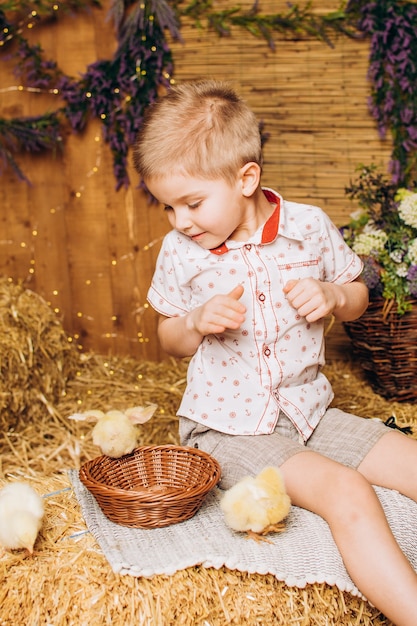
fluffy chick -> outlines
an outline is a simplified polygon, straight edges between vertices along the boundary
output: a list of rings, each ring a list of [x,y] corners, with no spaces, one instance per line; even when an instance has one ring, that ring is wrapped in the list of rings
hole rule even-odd
[[[256,477],[245,477],[224,493],[220,503],[220,507],[224,514],[227,524],[234,530],[247,533],[248,537],[261,541],[271,542],[263,536],[270,532],[279,532],[285,529],[284,519],[289,513],[291,505],[290,499],[286,492],[284,482],[280,470],[276,467],[265,467]]]
[[[23,482],[14,482],[6,485],[0,492],[0,542],[6,550],[25,549],[31,554],[33,554],[33,547],[42,524],[44,513],[44,506],[42,498],[37,494],[31,486]]]
[[[93,444],[101,448],[102,453],[113,458],[118,458],[133,451],[136,446],[138,434],[136,427],[130,420],[127,415],[117,410],[111,410],[102,416],[94,427],[92,433]]]
[[[68,417],[78,421],[97,422],[92,431],[92,435],[93,443],[101,449],[102,454],[115,458],[119,458],[124,455],[131,453],[137,445],[138,437],[139,433],[137,427],[138,424],[142,424],[149,420],[156,410],[157,406],[153,404],[145,407],[141,406],[129,408],[123,412],[119,410],[111,410],[106,413],[99,410],[90,410],[85,413],[74,414]]]

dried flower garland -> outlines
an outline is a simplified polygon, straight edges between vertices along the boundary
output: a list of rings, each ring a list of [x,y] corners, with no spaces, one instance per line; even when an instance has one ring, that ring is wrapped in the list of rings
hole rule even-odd
[[[129,148],[142,121],[144,110],[157,96],[159,85],[169,86],[172,79],[173,61],[164,33],[168,30],[174,38],[180,38],[181,17],[188,16],[199,25],[216,32],[221,36],[229,35],[233,26],[244,28],[254,36],[263,38],[274,48],[274,34],[290,34],[294,37],[315,37],[332,46],[331,34],[338,32],[350,37],[371,36],[370,78],[372,82],[371,111],[376,118],[382,137],[390,128],[393,140],[392,171],[394,182],[405,185],[415,173],[417,162],[417,106],[413,91],[417,78],[417,8],[415,4],[398,0],[380,0],[376,2],[352,0],[339,10],[323,16],[314,15],[308,2],[304,10],[292,3],[286,12],[267,15],[260,13],[256,2],[248,12],[236,7],[220,11],[213,10],[211,0],[192,0],[188,5],[179,0],[114,0],[109,13],[115,27],[118,44],[114,57],[109,60],[99,60],[88,66],[80,81],[65,75],[52,60],[44,60],[41,46],[30,46],[23,34],[25,26],[32,26],[44,19],[58,18],[62,6],[49,1],[7,0],[0,7],[0,50],[6,48],[14,54],[16,73],[27,89],[48,91],[58,94],[65,104],[54,113],[34,118],[7,120],[0,118],[0,161],[13,167],[19,178],[26,179],[13,156],[24,146],[27,150],[56,149],[62,145],[61,126],[67,121],[74,132],[82,131],[91,116],[101,119],[105,136],[113,155],[116,188],[129,185],[126,165]],[[87,10],[92,6],[100,6],[98,0],[71,0],[63,5],[66,11]],[[34,142],[26,142],[29,135]]]
[[[17,41],[15,73],[25,86],[58,94],[65,104],[54,113],[58,126],[68,120],[73,131],[78,132],[84,128],[90,116],[100,119],[103,125],[105,139],[112,151],[116,188],[130,185],[127,173],[127,157],[129,146],[132,142],[141,123],[144,110],[157,96],[157,91],[160,85],[168,86],[172,69],[172,58],[164,37],[160,22],[176,37],[179,33],[174,13],[163,0],[159,0],[154,14],[150,12],[151,3],[138,3],[127,13],[125,3],[119,0],[113,3],[111,14],[115,23],[118,45],[114,57],[110,60],[100,60],[88,66],[83,76],[77,81],[62,72],[54,61],[45,60],[40,46],[30,46],[19,29],[3,26],[3,41]],[[20,147],[24,140],[21,120],[11,120],[7,135],[0,133],[0,156],[13,167],[20,178],[24,177],[12,156],[10,146]],[[31,128],[35,123],[40,132],[46,127],[46,121],[52,119],[49,115],[31,121]],[[45,136],[44,147],[55,146],[60,138],[55,136],[56,126],[53,126],[49,144]],[[41,19],[36,11],[31,11],[31,18]],[[4,24],[5,18],[4,11],[0,16]],[[79,9],[82,4],[80,0],[75,4]],[[86,1],[83,8],[92,3]],[[10,38],[10,33],[14,33],[14,37]],[[164,7],[170,10],[161,11]]]
[[[391,130],[393,146],[390,168],[393,183],[405,185],[412,183],[417,177],[417,100],[415,94],[417,79],[417,7],[416,3],[388,0],[378,0],[378,2],[361,3],[359,29],[371,37],[369,76],[371,83],[370,111],[376,120],[382,138]],[[358,5],[355,1],[350,5]]]

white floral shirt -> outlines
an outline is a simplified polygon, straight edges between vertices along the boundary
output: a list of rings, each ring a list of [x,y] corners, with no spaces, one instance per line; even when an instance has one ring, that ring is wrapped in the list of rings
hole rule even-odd
[[[304,441],[308,439],[333,398],[332,386],[320,370],[324,362],[324,321],[309,323],[289,304],[283,292],[284,285],[291,279],[313,277],[319,280],[341,284],[350,282],[359,276],[363,267],[360,259],[344,242],[337,228],[319,207],[284,201],[276,192],[266,188],[264,192],[269,201],[276,204],[274,214],[247,242],[228,241],[215,250],[206,250],[176,230],[169,232],[164,239],[147,300],[163,316],[180,316],[201,305],[217,293],[227,293],[240,282],[245,287],[241,300],[247,308],[246,320],[239,329],[205,337],[190,362],[186,389],[177,414],[219,431],[231,434],[252,435],[268,434],[274,430],[281,409],[293,422]]]

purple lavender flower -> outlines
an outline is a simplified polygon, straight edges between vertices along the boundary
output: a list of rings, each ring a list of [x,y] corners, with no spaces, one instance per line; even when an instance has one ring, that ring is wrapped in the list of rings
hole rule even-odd
[[[409,269],[408,270],[406,278],[407,279],[410,293],[411,296],[416,298],[417,296],[417,265],[411,265]]]
[[[361,276],[369,290],[375,295],[382,295],[382,287],[380,277],[380,267],[373,257],[367,257],[363,259],[364,265]]]

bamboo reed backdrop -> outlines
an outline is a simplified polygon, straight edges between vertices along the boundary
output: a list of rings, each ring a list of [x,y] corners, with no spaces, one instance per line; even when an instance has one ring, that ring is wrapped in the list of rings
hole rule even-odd
[[[161,207],[148,204],[147,198],[138,188],[139,179],[130,164],[132,187],[116,192],[110,151],[102,139],[100,125],[93,120],[82,135],[67,134],[62,155],[40,154],[21,154],[16,158],[32,185],[18,180],[9,168],[0,172],[0,274],[22,282],[51,304],[66,330],[84,350],[155,360],[164,359],[156,337],[156,316],[146,303],[146,297],[161,239],[169,227]],[[176,82],[206,77],[228,80],[251,105],[269,136],[264,149],[264,184],[279,190],[285,198],[320,205],[340,227],[355,208],[345,196],[344,190],[359,163],[377,163],[386,171],[391,151],[391,142],[381,140],[367,107],[370,86],[367,81],[369,40],[333,36],[333,47],[313,38],[296,40],[283,35],[276,38],[275,51],[244,29],[234,28],[228,38],[182,20],[182,43],[168,39],[174,58],[174,78]],[[116,44],[111,23],[106,18],[111,2],[106,0],[99,9],[64,17],[55,23],[35,27],[30,40],[41,45],[47,57],[55,59],[64,72],[75,77],[84,73],[88,64],[111,56]],[[12,73],[11,61],[0,58],[0,118],[36,115],[59,106],[58,97],[15,90],[19,83]],[[328,336],[328,357],[340,356],[348,349],[349,341],[340,326],[334,325]],[[260,5],[263,13],[285,12],[288,8],[287,2],[267,0]],[[339,9],[339,0],[323,0],[313,11],[325,13]],[[232,0],[223,0],[220,6],[232,8]],[[245,1],[239,5],[249,8],[253,3]]]

